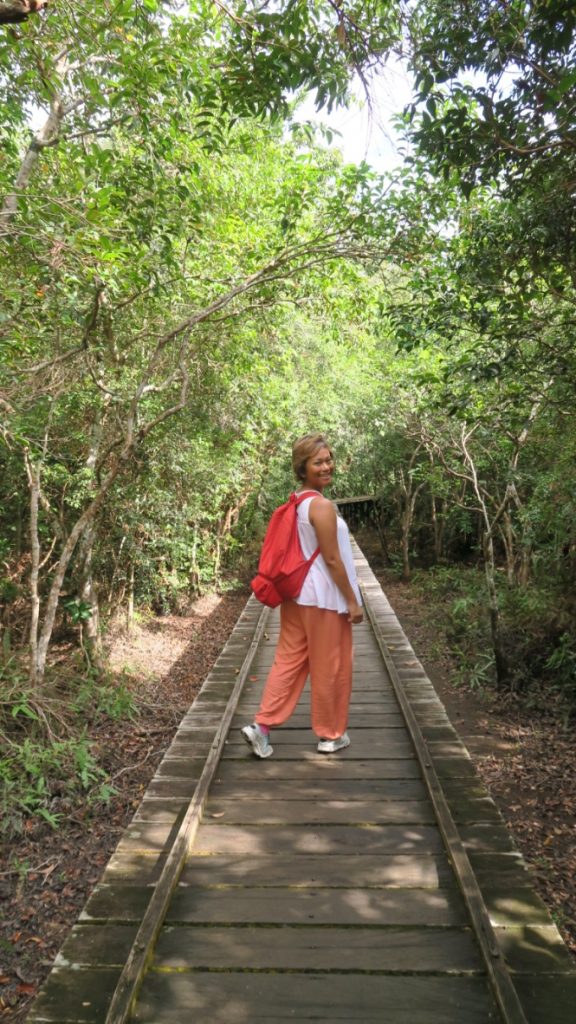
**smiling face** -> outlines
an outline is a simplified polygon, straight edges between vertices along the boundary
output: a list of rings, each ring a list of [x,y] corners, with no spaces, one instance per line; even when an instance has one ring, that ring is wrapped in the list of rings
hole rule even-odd
[[[305,475],[303,481],[303,487],[321,491],[332,482],[334,470],[334,461],[330,450],[326,447],[321,447],[311,456],[307,460],[305,466]]]

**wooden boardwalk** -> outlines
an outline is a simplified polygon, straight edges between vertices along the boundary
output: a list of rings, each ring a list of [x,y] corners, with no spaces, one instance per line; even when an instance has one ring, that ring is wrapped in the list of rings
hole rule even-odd
[[[278,615],[270,616],[250,668],[210,790],[203,816],[164,920],[130,1019],[144,1024],[314,1021],[387,1022],[397,1024],[484,1024],[502,1020],[461,890],[443,844],[435,812],[391,679],[398,676],[426,743],[426,763],[435,770],[487,907],[497,942],[528,1024],[575,1024],[576,968],[546,910],[531,888],[530,878],[494,804],[482,786],[467,753],[366,563],[357,551],[359,575],[369,597],[378,635],[387,650],[388,670],[369,622],[355,628],[355,676],[350,722],[351,748],[330,757],[316,753],[306,694],[288,726],[273,733],[274,757],[262,762],[253,757],[240,736],[239,727],[252,719],[277,640]],[[177,828],[194,790],[242,661],[248,651],[261,609],[251,600],[229,644],[186,717],[143,802],[73,932],[28,1020],[32,1022],[104,1024],[110,1000]]]

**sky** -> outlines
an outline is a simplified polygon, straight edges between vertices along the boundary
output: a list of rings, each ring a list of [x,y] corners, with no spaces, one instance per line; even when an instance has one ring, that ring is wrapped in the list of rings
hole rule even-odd
[[[371,85],[372,113],[369,110],[361,84],[357,82],[354,87],[354,102],[349,108],[337,108],[329,115],[324,111],[316,112],[311,93],[297,109],[295,120],[320,122],[342,133],[335,136],[331,145],[342,150],[346,162],[360,162],[364,159],[380,173],[392,170],[402,163],[401,143],[395,132],[393,121],[394,114],[399,114],[412,97],[412,84],[406,68],[397,60],[391,58]]]

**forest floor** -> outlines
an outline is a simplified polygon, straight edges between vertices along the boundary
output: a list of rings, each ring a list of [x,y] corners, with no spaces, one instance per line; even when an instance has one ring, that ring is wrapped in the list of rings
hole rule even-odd
[[[499,697],[492,691],[474,691],[455,683],[458,668],[446,642],[438,634],[437,623],[421,597],[409,585],[391,577],[389,573],[379,573],[378,577],[395,612],[447,711],[448,715],[467,747],[480,777],[490,791],[531,870],[535,889],[544,901],[572,954],[576,957],[576,730],[569,726],[554,705],[546,712],[526,708],[518,697]]]
[[[187,616],[149,617],[135,626],[129,636],[120,630],[110,638],[109,665],[120,681],[128,680],[138,711],[135,718],[112,721],[108,718],[90,727],[91,751],[106,770],[116,791],[110,803],[78,802],[72,807],[58,805],[57,799],[49,810],[63,813],[63,820],[56,831],[39,819],[29,820],[23,832],[0,849],[0,1019],[19,1024],[25,1020],[29,1007],[67,935],[101,875],[106,864],[140,802],[180,722],[225,643],[249,596],[247,591],[205,596],[194,603]]]
[[[67,813],[57,831],[35,820],[0,854],[0,1019],[21,1024],[61,945],[100,876],[123,831],[135,811],[178,724],[222,648],[247,599],[246,592],[201,598],[186,616],[155,617],[139,624],[129,637],[120,632],[112,639],[109,655],[111,668],[123,677],[127,672],[140,709],[137,717],[93,729],[91,736],[94,753],[110,774],[116,793],[109,805],[80,804]],[[382,578],[386,593],[412,644],[469,748],[478,770],[496,800],[534,874],[534,885],[548,906],[568,945],[576,956],[576,740],[552,714],[536,716],[519,705],[455,687],[456,666],[424,602],[410,587],[385,574]]]

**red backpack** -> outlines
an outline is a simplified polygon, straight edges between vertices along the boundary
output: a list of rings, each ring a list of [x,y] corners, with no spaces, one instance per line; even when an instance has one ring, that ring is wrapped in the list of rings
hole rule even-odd
[[[284,601],[295,598],[299,595],[310,567],[319,553],[319,547],[308,560],[303,555],[298,534],[297,507],[306,498],[312,494],[318,496],[316,491],[292,493],[287,502],[277,508],[272,515],[265,536],[259,562],[258,572],[251,583],[252,592],[260,602],[272,608],[276,607]]]

